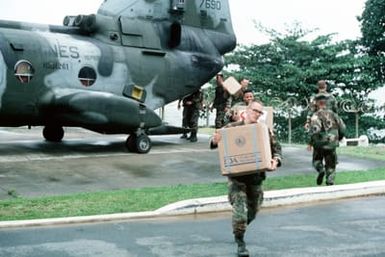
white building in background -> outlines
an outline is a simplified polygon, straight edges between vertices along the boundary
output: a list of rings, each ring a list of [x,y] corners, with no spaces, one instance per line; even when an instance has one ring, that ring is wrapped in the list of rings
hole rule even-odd
[[[384,109],[381,110],[376,113],[381,116],[385,116],[385,91],[385,87],[382,87],[374,91],[369,94],[369,97],[375,100],[375,103],[376,107],[383,107]],[[368,136],[371,138],[385,138],[385,129],[377,130],[379,129],[373,129],[373,128],[368,130]]]
[[[183,106],[179,111],[177,107],[178,101],[176,101],[169,104],[164,107],[164,122],[167,122],[169,125],[181,127],[182,126],[183,110]],[[209,119],[209,126],[214,126],[215,124],[215,117],[216,115],[215,110],[212,112],[210,112]],[[204,119],[200,118],[199,121],[199,126],[206,126],[207,121]],[[158,114],[159,112],[161,110],[158,110]]]
[[[375,99],[376,103],[376,106],[385,106],[385,87],[382,87],[374,91],[369,94],[369,97]]]

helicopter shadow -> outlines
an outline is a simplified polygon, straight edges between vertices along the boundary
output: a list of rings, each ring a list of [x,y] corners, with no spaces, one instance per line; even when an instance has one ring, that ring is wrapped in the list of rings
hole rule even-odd
[[[19,156],[32,154],[35,155],[40,154],[56,156],[60,155],[75,154],[87,155],[94,154],[133,154],[128,151],[125,145],[125,140],[110,139],[112,140],[73,139],[75,140],[64,140],[59,143],[55,143],[42,140],[17,141],[0,143],[0,156],[4,156],[19,155]],[[152,140],[153,150],[178,146],[182,142],[174,142],[157,138]]]

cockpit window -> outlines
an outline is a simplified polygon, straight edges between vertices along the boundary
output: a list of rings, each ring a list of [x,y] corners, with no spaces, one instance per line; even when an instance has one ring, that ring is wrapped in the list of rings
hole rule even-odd
[[[87,67],[83,67],[79,72],[78,77],[80,81],[83,86],[88,87],[92,86],[95,82],[97,78],[97,75],[95,70],[91,67],[85,66]]]
[[[24,84],[29,83],[32,79],[34,75],[35,72],[33,67],[31,63],[29,61],[23,60],[21,60],[17,62],[14,69],[15,75],[15,76],[20,82]]]

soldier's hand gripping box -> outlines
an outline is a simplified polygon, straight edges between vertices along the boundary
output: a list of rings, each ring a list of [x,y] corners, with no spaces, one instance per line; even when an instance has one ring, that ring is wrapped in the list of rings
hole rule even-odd
[[[254,124],[235,127],[226,128],[218,130],[221,135],[221,140],[218,145],[218,149],[220,162],[221,172],[223,176],[238,176],[251,174],[259,172],[266,171],[271,165],[272,153],[271,155],[270,139],[267,126],[263,123],[258,123]]]
[[[274,111],[273,107],[268,106],[264,106],[263,109],[263,115],[259,118],[259,122],[264,122],[272,132],[274,129]],[[233,108],[235,117],[244,118],[247,108],[247,106],[234,106]]]

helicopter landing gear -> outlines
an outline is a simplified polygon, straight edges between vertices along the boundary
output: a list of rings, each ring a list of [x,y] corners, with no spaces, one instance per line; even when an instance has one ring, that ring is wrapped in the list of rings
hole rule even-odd
[[[126,141],[126,148],[131,152],[136,152],[141,154],[145,154],[149,152],[151,150],[152,144],[150,139],[146,134],[142,133],[138,135],[137,134],[133,134],[128,137]]]
[[[45,126],[42,133],[44,138],[48,141],[51,142],[61,142],[64,136],[64,131],[63,127],[54,125],[47,125],[49,126]]]

